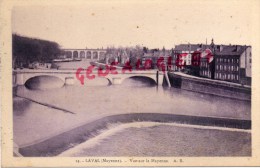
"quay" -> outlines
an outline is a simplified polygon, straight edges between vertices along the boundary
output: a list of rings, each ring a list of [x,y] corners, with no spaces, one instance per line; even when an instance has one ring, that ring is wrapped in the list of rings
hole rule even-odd
[[[250,101],[251,99],[251,86],[245,85],[224,81],[215,80],[211,79],[198,77],[190,75],[185,74],[180,72],[170,72],[169,74],[170,82],[173,86],[174,87],[180,88],[186,90],[202,93],[210,94],[225,97],[232,98],[240,100],[245,100]]]

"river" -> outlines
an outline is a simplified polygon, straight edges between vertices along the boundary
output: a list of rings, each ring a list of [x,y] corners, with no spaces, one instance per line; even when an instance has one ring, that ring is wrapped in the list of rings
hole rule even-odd
[[[14,96],[14,141],[20,146],[25,146],[29,144],[34,143],[42,139],[53,136],[59,133],[81,125],[81,124],[95,120],[104,116],[127,113],[163,113],[218,117],[245,119],[251,120],[251,102],[232,99],[217,96],[198,93],[183,90],[175,88],[164,88],[160,86],[151,85],[150,81],[135,79],[127,79],[120,85],[108,85],[108,80],[103,79],[97,79],[92,84],[67,86],[59,88],[47,90],[31,90],[23,86],[19,86],[16,90],[16,96]],[[65,63],[66,66],[60,67],[65,69],[75,67],[75,65],[87,67],[88,64],[82,63]],[[73,113],[67,113],[63,111],[44,106],[42,104],[47,104],[67,110]],[[129,132],[133,136],[133,128]],[[247,140],[246,144],[250,144],[250,140]],[[161,132],[165,129],[162,125]],[[41,104],[35,103],[40,101]],[[171,155],[167,152],[167,156]],[[126,132],[124,136],[128,134]],[[36,102],[29,101],[33,100]],[[206,155],[206,153],[201,153]]]

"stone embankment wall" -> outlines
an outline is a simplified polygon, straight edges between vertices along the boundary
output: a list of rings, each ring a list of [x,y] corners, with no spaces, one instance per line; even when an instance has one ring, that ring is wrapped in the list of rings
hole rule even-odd
[[[195,91],[195,92],[204,93],[215,95],[243,100],[251,100],[251,87],[247,86],[243,86],[239,84],[229,82],[213,80],[211,79],[207,79],[196,77],[191,76],[189,75],[178,73],[170,72],[169,74],[169,78],[172,86],[186,90]]]

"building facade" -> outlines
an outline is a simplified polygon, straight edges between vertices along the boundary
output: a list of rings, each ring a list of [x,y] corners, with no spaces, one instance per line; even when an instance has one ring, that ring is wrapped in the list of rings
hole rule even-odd
[[[187,73],[197,76],[213,79],[227,81],[247,85],[251,85],[251,77],[252,59],[251,46],[233,45],[215,45],[212,38],[212,41],[210,45],[196,44],[183,44],[175,46],[171,54],[173,61],[173,71],[179,71],[183,70]]]
[[[202,51],[201,50],[200,58],[199,75],[202,77],[213,79],[214,79],[215,65],[215,61],[213,52],[215,51],[214,46],[215,48],[214,44],[212,45],[208,48]]]
[[[211,47],[209,46],[211,45],[195,44],[179,44],[181,45],[176,45],[172,52],[172,58],[174,63],[173,68],[174,71],[179,71],[184,69],[187,68],[193,71],[195,70],[197,74],[199,73],[199,69],[198,66],[200,65],[200,61],[199,56],[202,50],[204,50]]]
[[[215,79],[226,81],[228,81],[238,83],[249,85],[251,85],[251,46],[231,45],[228,45],[224,46],[220,46],[216,52],[215,53]]]

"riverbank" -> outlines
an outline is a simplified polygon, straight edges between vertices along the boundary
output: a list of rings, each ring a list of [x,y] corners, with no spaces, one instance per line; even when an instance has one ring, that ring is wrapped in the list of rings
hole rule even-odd
[[[243,85],[235,83],[210,79],[197,77],[179,72],[170,72],[169,75],[170,81],[172,86],[186,90],[202,93],[210,94],[214,95],[242,100],[250,101],[251,99],[251,87],[246,85]]]

